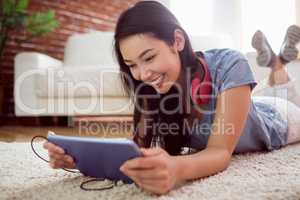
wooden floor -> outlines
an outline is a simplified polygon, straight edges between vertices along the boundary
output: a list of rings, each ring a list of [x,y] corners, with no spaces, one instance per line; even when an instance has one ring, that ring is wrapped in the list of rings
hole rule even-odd
[[[104,129],[103,126],[97,126],[93,125],[93,126],[81,128],[63,127],[38,127],[16,126],[0,126],[0,141],[9,142],[29,142],[34,136],[38,135],[47,136],[48,131],[52,131],[56,133],[56,134],[76,136],[89,137],[106,137],[110,138],[115,137],[123,137],[130,138],[132,131],[123,129],[119,132],[118,129]]]

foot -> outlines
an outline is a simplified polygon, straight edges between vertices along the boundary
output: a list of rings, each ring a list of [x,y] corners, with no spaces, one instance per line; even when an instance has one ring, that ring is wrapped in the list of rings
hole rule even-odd
[[[296,26],[297,25],[293,25],[288,28],[280,51],[280,55],[279,55],[283,63],[284,64],[285,64],[293,60],[297,59],[298,54],[298,50],[296,47],[296,46],[300,41],[300,27]]]
[[[252,41],[252,47],[256,49],[257,53],[256,62],[257,60],[258,65],[263,66],[271,67],[273,66],[276,59],[276,55],[274,53],[265,36],[260,30],[257,30],[253,36]]]

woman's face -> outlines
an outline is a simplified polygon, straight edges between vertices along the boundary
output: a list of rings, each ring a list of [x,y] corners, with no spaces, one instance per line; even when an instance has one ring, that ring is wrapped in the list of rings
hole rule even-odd
[[[151,36],[148,34],[140,34],[136,35],[132,35],[120,41],[120,50],[125,63],[128,66],[133,77],[137,80],[143,81],[146,84],[150,85],[159,93],[164,93],[168,92],[171,87],[177,80],[179,76],[181,67],[180,57],[178,52],[183,49],[184,45],[177,44],[182,38],[178,40],[175,39],[174,45],[170,46],[163,41]],[[176,30],[175,35],[176,37]]]

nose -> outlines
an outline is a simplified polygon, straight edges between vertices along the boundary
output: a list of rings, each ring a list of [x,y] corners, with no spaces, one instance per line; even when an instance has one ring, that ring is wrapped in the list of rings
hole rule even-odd
[[[149,70],[145,67],[141,67],[140,74],[140,80],[144,82],[148,82],[150,80],[151,74],[150,70]]]

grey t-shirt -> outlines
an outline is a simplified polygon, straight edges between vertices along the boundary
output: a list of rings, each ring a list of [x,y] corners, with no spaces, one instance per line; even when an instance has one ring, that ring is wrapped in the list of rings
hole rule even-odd
[[[200,150],[205,149],[210,134],[214,117],[214,112],[216,108],[216,99],[219,94],[228,89],[244,85],[250,85],[252,91],[257,84],[247,60],[241,53],[230,49],[214,49],[202,53],[207,64],[214,86],[212,98],[204,107],[205,112],[202,117],[200,123],[193,127],[191,138],[191,147]],[[286,144],[287,139],[288,127],[287,123],[282,117],[275,107],[260,101],[256,101],[255,98],[252,98],[249,112],[246,123],[238,143],[233,153],[238,153],[254,151],[269,150],[277,149]],[[241,104],[235,106],[243,106],[242,101]]]

